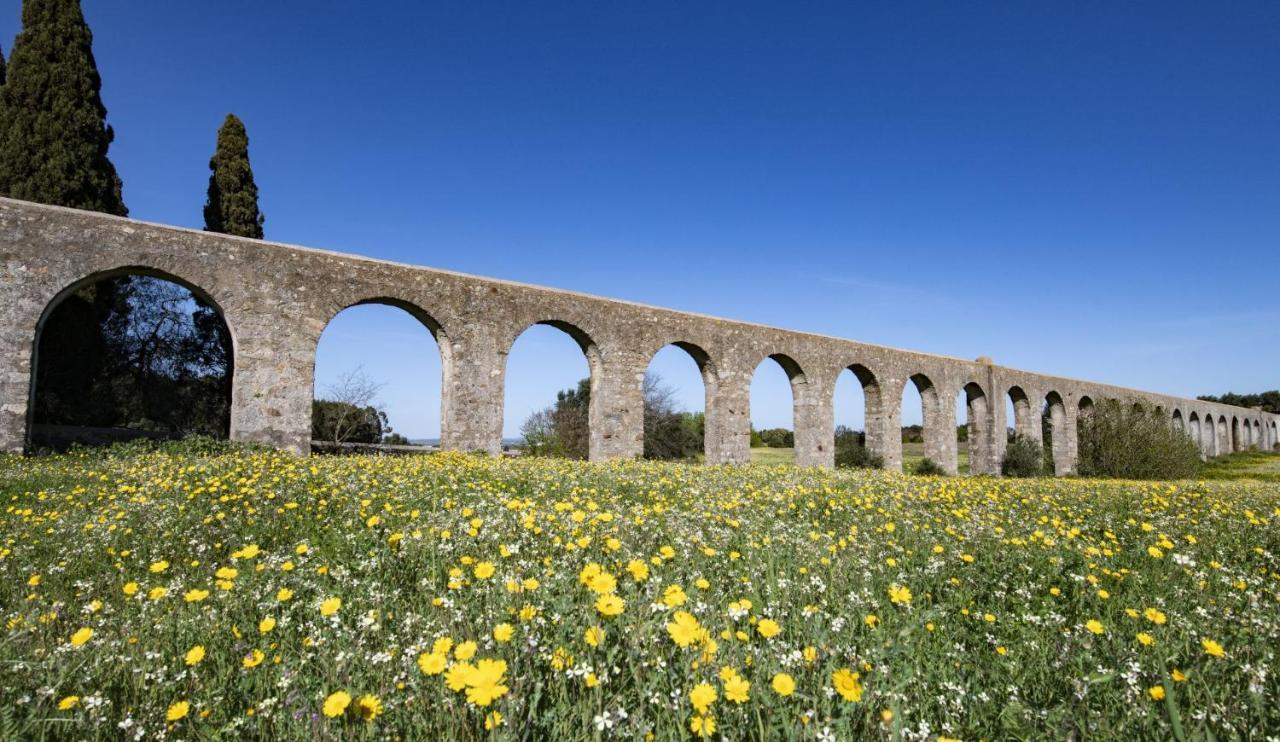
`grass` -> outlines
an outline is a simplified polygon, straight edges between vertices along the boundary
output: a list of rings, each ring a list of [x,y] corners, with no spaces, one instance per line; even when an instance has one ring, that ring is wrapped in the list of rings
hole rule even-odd
[[[163,448],[117,455],[89,452],[36,459],[0,457],[0,729],[16,739],[145,737],[315,739],[683,738],[704,734],[733,739],[1264,738],[1280,731],[1280,483],[1242,480],[1150,483],[1061,479],[920,478],[885,472],[615,462],[600,464],[458,455],[295,458],[274,452],[213,450],[205,454]]]
[[[751,463],[756,464],[768,465],[783,464],[793,464],[795,460],[795,453],[793,448],[778,448],[756,447],[751,449]],[[923,442],[903,442],[903,471],[912,472],[915,468],[925,457]],[[958,455],[959,473],[964,474],[968,473],[969,467],[967,444],[960,442]]]
[[[1254,450],[1234,453],[1210,460],[1202,468],[1200,475],[1202,479],[1219,480],[1249,479],[1272,482],[1280,482],[1280,452],[1264,452]]]

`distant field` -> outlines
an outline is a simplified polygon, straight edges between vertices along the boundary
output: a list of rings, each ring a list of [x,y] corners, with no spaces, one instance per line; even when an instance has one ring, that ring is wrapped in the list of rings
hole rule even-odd
[[[751,463],[768,465],[777,464],[793,464],[795,460],[795,453],[793,448],[772,448],[759,447],[751,449]],[[924,444],[917,442],[903,442],[903,465],[904,471],[912,471],[924,457]],[[969,465],[967,445],[961,442],[958,457],[960,473],[964,474],[969,472]]]

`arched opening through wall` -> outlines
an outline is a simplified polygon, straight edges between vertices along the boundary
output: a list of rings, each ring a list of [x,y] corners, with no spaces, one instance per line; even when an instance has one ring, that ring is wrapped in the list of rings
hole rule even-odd
[[[334,316],[324,328],[316,348],[311,434],[314,448],[321,451],[364,450],[370,446],[411,446],[430,449],[440,446],[442,433],[441,405],[443,370],[442,349],[446,349],[439,324],[422,308],[393,299],[374,299],[348,307]]]
[[[700,347],[689,343],[680,342],[664,346],[651,359],[644,378],[644,458],[663,460],[697,460],[704,457],[706,443],[706,404],[713,391],[715,375],[708,356]]]
[[[994,465],[991,459],[989,427],[992,423],[988,399],[985,391],[978,383],[970,382],[960,389],[955,401],[957,454],[957,469],[959,474],[991,474],[999,471],[998,461]]]
[[[1238,417],[1232,416],[1230,424],[1230,451],[1241,451],[1244,447],[1244,442],[1242,436],[1240,421]]]
[[[505,373],[503,447],[520,449],[523,454],[585,460],[591,456],[591,413],[596,370],[599,365],[598,352],[592,340],[576,326],[561,321],[546,321],[535,324],[523,331],[515,341],[508,354]]]
[[[1045,459],[1046,466],[1055,474],[1070,473],[1059,470],[1065,468],[1067,443],[1066,434],[1066,411],[1065,404],[1060,394],[1052,390],[1045,397],[1042,409],[1043,440],[1046,454]]]
[[[911,375],[903,388],[901,398],[901,425],[903,470],[908,472],[941,470],[945,468],[946,437],[955,438],[955,430],[938,430],[942,401],[938,390],[931,379],[923,373]]]
[[[229,436],[234,355],[233,338],[220,308],[202,290],[171,275],[144,269],[116,271],[87,278],[62,291],[46,309],[36,329],[28,421],[29,450],[62,450],[74,443],[94,445],[139,438],[168,439],[199,435],[225,439]]]
[[[1188,415],[1187,428],[1187,433],[1195,442],[1200,452],[1201,458],[1205,458],[1207,454],[1205,444],[1201,430],[1201,425],[1199,416],[1197,412],[1193,411]]]
[[[760,362],[753,373],[750,389],[751,454],[752,462],[770,464],[795,463],[795,384],[803,382],[803,374],[798,364],[786,355],[774,354]]]
[[[880,400],[879,384],[874,375],[867,367],[854,363],[838,375],[834,390],[833,403],[835,425],[833,445],[835,465],[840,468],[880,468],[885,464],[878,451],[883,451],[883,444],[875,437],[883,434],[883,414],[879,408]]]

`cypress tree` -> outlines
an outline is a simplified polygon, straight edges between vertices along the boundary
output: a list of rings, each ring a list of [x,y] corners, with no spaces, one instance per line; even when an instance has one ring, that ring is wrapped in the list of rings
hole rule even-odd
[[[3,86],[5,81],[5,59],[3,54],[3,50],[4,49],[0,48],[0,86]]]
[[[258,192],[249,160],[247,132],[242,121],[233,114],[228,114],[218,133],[215,152],[209,163],[211,171],[204,214],[206,231],[216,232],[259,239],[263,237],[264,217],[258,207]]]
[[[115,135],[105,121],[107,112],[100,96],[101,82],[92,51],[92,34],[85,21],[78,0],[23,0],[23,30],[18,34],[8,62],[7,81],[0,89],[0,195],[127,216],[120,179],[106,152]]]

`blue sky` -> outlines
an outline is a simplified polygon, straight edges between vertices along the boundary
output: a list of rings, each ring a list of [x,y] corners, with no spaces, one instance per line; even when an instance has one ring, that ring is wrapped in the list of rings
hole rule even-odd
[[[576,290],[901,347],[1185,395],[1280,386],[1280,306],[1275,285],[1280,205],[1280,3],[1198,3],[491,3],[185,2],[85,0],[127,202],[137,218],[199,227],[215,131],[228,111],[246,121],[268,238]],[[428,333],[394,309],[358,307],[327,328],[318,357],[319,385],[358,364],[386,384],[382,396],[396,428],[416,438],[438,432],[439,359]],[[520,339],[510,358],[507,431],[587,371],[569,338],[540,327]],[[753,386],[753,419],[758,427],[790,426],[790,393],[780,370],[767,367]],[[691,360],[666,352],[655,366],[690,408],[701,409],[702,390]],[[20,2],[9,0],[0,14],[0,44],[8,53],[20,22]],[[861,425],[860,405],[847,378],[840,388],[838,422]]]

